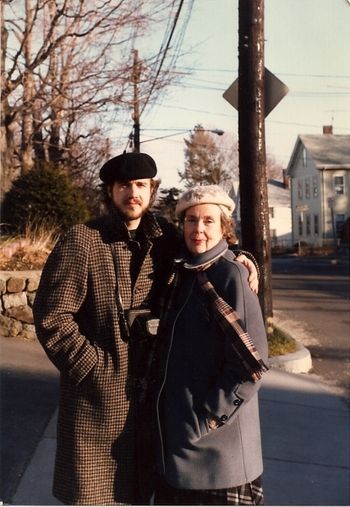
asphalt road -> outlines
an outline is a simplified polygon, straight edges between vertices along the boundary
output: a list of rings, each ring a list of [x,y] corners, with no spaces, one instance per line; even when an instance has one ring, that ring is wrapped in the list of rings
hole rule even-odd
[[[312,373],[319,376],[341,394],[349,401],[350,371],[350,289],[349,264],[345,259],[335,262],[327,259],[288,257],[278,257],[273,259],[272,272],[273,298],[274,316],[276,321],[293,336],[301,341],[310,351],[312,357],[313,367]]]

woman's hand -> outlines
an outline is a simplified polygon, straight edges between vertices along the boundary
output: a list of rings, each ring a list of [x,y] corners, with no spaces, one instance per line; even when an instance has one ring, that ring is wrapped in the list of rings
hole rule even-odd
[[[258,294],[259,283],[258,278],[258,273],[256,268],[254,264],[246,255],[242,254],[238,255],[235,259],[240,262],[247,268],[249,272],[248,281],[250,288],[254,293]]]

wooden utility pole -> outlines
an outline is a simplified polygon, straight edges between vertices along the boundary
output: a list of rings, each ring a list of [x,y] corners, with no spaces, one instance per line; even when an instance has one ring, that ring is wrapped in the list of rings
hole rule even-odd
[[[260,301],[265,321],[272,316],[271,251],[267,188],[265,138],[264,67],[264,0],[239,0],[239,76],[238,80],[239,124],[239,166],[242,242],[243,248],[253,253],[258,262],[261,273],[259,293]]]
[[[133,88],[133,113],[132,118],[134,122],[133,127],[133,152],[140,152],[140,123],[139,100],[138,88],[140,77],[141,69],[141,65],[138,59],[138,51],[134,49],[133,72],[132,76]]]

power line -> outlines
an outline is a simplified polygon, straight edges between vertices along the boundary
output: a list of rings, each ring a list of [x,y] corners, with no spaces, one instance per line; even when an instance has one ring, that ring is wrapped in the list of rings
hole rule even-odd
[[[350,79],[350,75],[342,75],[320,74],[310,74],[292,73],[278,72],[278,71],[274,73],[279,76],[283,76],[302,77],[323,78]],[[178,67],[178,71],[194,72],[192,71],[201,72],[216,72],[223,73],[238,74],[238,69],[221,69],[213,68],[191,67]]]
[[[194,109],[180,106],[163,105],[162,107],[167,108],[179,110],[183,110],[191,112],[203,113],[208,114],[214,116],[221,116],[229,118],[232,118],[232,115],[230,114],[216,112],[205,110]],[[315,125],[316,124],[309,124],[294,122],[286,122],[274,120],[266,119],[266,123],[274,123],[278,124],[298,126],[305,127],[319,128],[320,126],[319,124]],[[340,126],[336,128],[339,130],[346,130],[346,131],[350,130],[349,127],[340,127]]]
[[[180,0],[179,6],[177,12],[176,11],[175,17],[172,28],[165,48],[163,52],[163,55],[158,68],[150,90],[143,106],[141,110],[140,115],[144,111],[152,94],[156,84],[167,53],[169,49],[171,40],[173,36],[179,17],[184,1],[185,0]]]
[[[126,149],[130,139],[133,139],[135,145],[134,147],[138,152],[139,136],[135,131],[135,129],[139,129],[139,119],[147,106],[150,99],[155,88],[166,57],[170,47],[180,15],[185,0],[180,0],[172,25],[169,35],[167,37],[167,33],[170,26],[168,22],[160,49],[157,54],[155,64],[158,67],[150,88],[140,112],[138,108],[138,100],[135,99],[135,89],[137,89],[137,82],[134,81],[134,112],[137,104],[138,113],[136,121],[134,118],[134,130],[129,135],[129,139],[126,145]],[[191,0],[189,6],[188,13],[179,35],[175,44],[175,50],[173,54],[167,70],[169,72],[175,64],[177,60],[183,41],[185,33],[192,11],[194,0]],[[175,0],[172,2],[172,9],[175,4]],[[159,61],[160,54],[162,56],[160,62]],[[168,42],[165,43],[166,37]]]
[[[349,96],[350,92],[344,92],[322,91],[302,91],[295,90],[297,91],[290,90],[289,96],[304,97],[313,97],[344,96]],[[189,82],[185,83],[175,83],[168,86],[172,86],[184,88],[190,88],[198,90],[204,90],[219,91],[223,92],[227,86],[227,84],[223,84],[221,87],[207,86],[201,84],[197,84]]]
[[[165,72],[168,74],[172,72],[174,76],[175,74],[181,74],[174,71],[177,60],[179,57],[185,35],[191,15],[193,7],[194,0],[189,0],[187,3],[187,13],[181,27],[178,35],[177,36],[177,40],[174,47],[172,47],[173,54],[167,68]],[[144,110],[147,104],[144,105]],[[158,106],[161,105],[159,101]],[[159,53],[161,55],[161,49]],[[150,112],[150,109],[147,111]],[[153,103],[152,106],[153,108]]]

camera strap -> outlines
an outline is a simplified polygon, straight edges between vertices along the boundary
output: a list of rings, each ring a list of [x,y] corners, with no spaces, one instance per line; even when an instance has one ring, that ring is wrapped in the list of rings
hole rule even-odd
[[[115,274],[116,286],[115,295],[117,311],[118,313],[121,337],[124,342],[128,342],[130,337],[130,332],[127,321],[123,304],[119,290],[118,280],[117,259],[116,253],[114,248],[112,244],[110,244],[110,247],[112,255]]]

